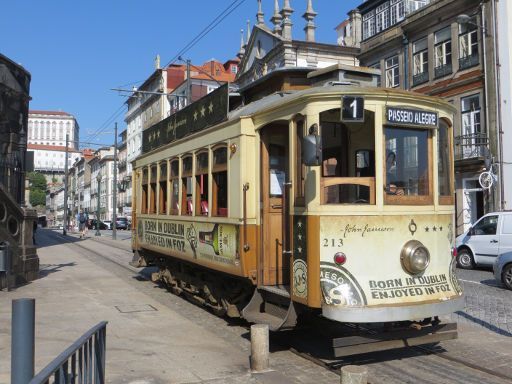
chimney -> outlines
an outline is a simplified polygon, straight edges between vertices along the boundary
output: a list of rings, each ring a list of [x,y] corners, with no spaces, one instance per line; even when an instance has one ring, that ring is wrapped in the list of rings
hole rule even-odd
[[[308,0],[307,8],[306,11],[302,17],[307,21],[306,25],[304,29],[304,30],[306,34],[306,41],[309,42],[315,42],[315,31],[316,27],[313,21],[317,14],[313,9],[312,4],[312,0]]]

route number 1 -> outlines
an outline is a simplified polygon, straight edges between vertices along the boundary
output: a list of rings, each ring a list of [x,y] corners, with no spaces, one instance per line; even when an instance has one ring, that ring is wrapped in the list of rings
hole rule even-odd
[[[360,122],[364,121],[364,98],[355,96],[343,96],[342,101],[342,113],[341,120],[343,121]]]

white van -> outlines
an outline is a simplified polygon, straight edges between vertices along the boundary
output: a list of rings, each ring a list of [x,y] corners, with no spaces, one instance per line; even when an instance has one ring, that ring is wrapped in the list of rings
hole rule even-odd
[[[460,268],[470,269],[477,265],[481,265],[492,266],[497,256],[503,253],[512,251],[512,211],[497,212],[489,213],[482,217],[465,233],[457,237],[456,241],[457,253],[457,263]]]

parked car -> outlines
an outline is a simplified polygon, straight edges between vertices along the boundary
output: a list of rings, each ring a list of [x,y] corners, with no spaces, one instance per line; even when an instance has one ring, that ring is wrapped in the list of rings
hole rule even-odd
[[[106,224],[108,228],[106,228],[111,230],[112,228],[112,221],[108,220],[106,220],[102,222]]]
[[[125,230],[129,229],[129,223],[127,218],[125,217],[119,217],[117,218],[116,219],[116,228],[119,229]]]
[[[498,256],[512,251],[512,211],[510,212],[497,212],[489,213],[482,217],[463,234],[457,237],[456,241],[457,253],[457,263],[460,268],[467,269],[473,268],[477,265],[488,266],[493,266]]]
[[[494,274],[496,280],[500,281],[506,288],[512,290],[512,251],[502,253],[497,257],[493,266],[493,270]]]
[[[96,219],[90,219],[88,223],[88,229],[96,229]],[[101,230],[105,230],[110,228],[105,223],[100,220],[99,223],[99,229]]]

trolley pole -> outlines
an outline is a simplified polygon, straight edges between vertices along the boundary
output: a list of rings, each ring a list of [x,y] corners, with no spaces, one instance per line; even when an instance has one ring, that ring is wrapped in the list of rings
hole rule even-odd
[[[112,229],[112,240],[116,240],[117,231],[116,227],[117,211],[117,131],[118,133],[117,127],[117,123],[116,121],[114,131],[114,158],[113,181],[113,206]]]
[[[66,138],[65,157],[65,161],[64,190],[64,204],[63,225],[63,235],[67,235],[67,230],[68,216],[67,218],[68,210],[67,204],[68,200],[68,152],[69,138],[69,134],[66,133]]]

